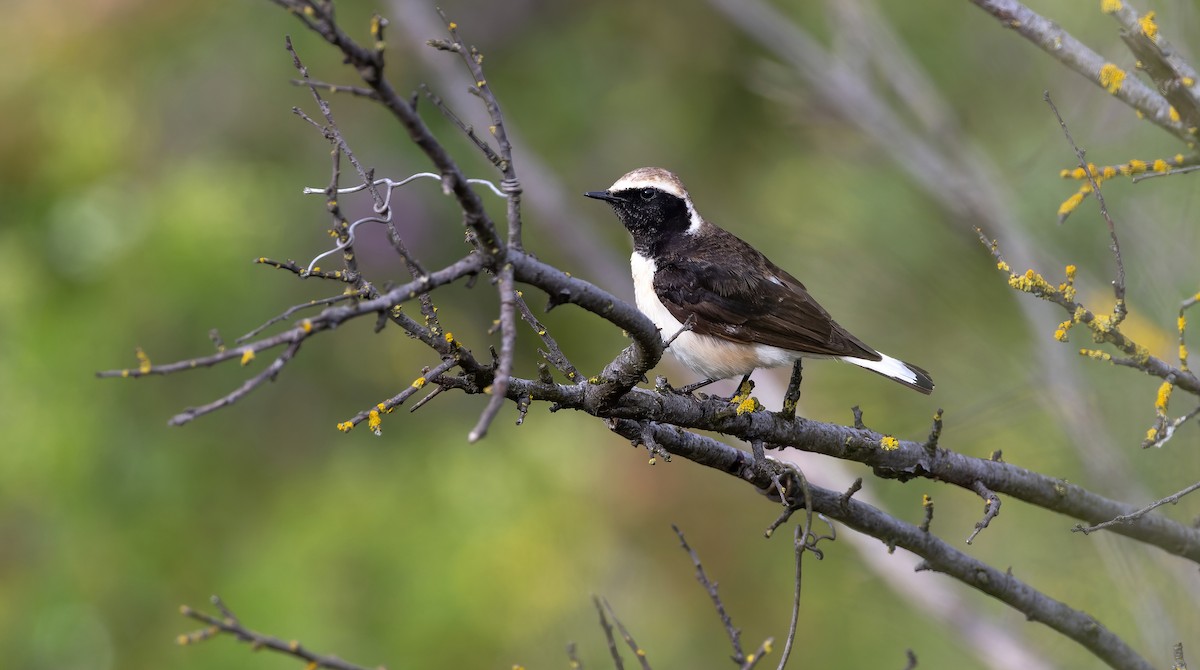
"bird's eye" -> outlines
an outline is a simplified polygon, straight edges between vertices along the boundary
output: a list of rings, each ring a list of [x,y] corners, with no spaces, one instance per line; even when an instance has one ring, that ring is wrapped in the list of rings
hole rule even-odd
[[[650,201],[654,196],[654,189],[646,187],[648,188],[643,188],[640,192],[640,196],[644,201]]]

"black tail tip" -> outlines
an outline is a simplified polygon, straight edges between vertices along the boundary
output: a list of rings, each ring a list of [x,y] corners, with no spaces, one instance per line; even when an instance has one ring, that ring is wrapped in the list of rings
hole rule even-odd
[[[916,378],[912,383],[905,380],[898,380],[910,387],[926,395],[930,395],[936,386],[928,372],[921,368],[912,364],[905,362],[905,366],[909,368],[914,374]]]

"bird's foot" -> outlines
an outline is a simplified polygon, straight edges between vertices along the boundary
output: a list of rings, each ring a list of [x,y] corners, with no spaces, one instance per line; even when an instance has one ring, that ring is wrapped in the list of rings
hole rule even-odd
[[[706,379],[706,380],[681,387],[678,389],[674,389],[667,385],[666,387],[677,394],[695,397],[694,392],[702,388],[712,384],[720,380],[716,379]]]

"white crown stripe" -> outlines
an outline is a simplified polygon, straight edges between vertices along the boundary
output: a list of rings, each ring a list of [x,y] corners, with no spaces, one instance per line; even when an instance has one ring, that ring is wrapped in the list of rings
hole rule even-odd
[[[620,178],[610,187],[609,191],[614,193],[626,190],[649,187],[658,189],[690,202],[688,194],[682,183],[673,175],[666,171],[658,168],[641,168],[630,172]]]

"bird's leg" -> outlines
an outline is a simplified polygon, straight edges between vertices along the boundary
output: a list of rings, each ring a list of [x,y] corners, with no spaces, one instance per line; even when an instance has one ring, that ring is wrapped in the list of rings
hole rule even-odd
[[[674,391],[682,395],[690,395],[695,391],[721,380],[709,378],[703,381],[684,386]]]
[[[733,396],[726,398],[714,398],[728,402],[740,402],[750,397],[751,392],[753,391],[754,385],[750,378],[753,371],[743,376],[736,389]],[[721,380],[709,378],[703,381],[695,383],[676,389],[676,392],[683,395],[691,395],[694,391],[714,383]]]
[[[753,370],[742,377],[736,388],[734,395],[727,400],[731,403],[739,404],[743,401],[749,399],[754,388],[754,384],[750,378]]]

